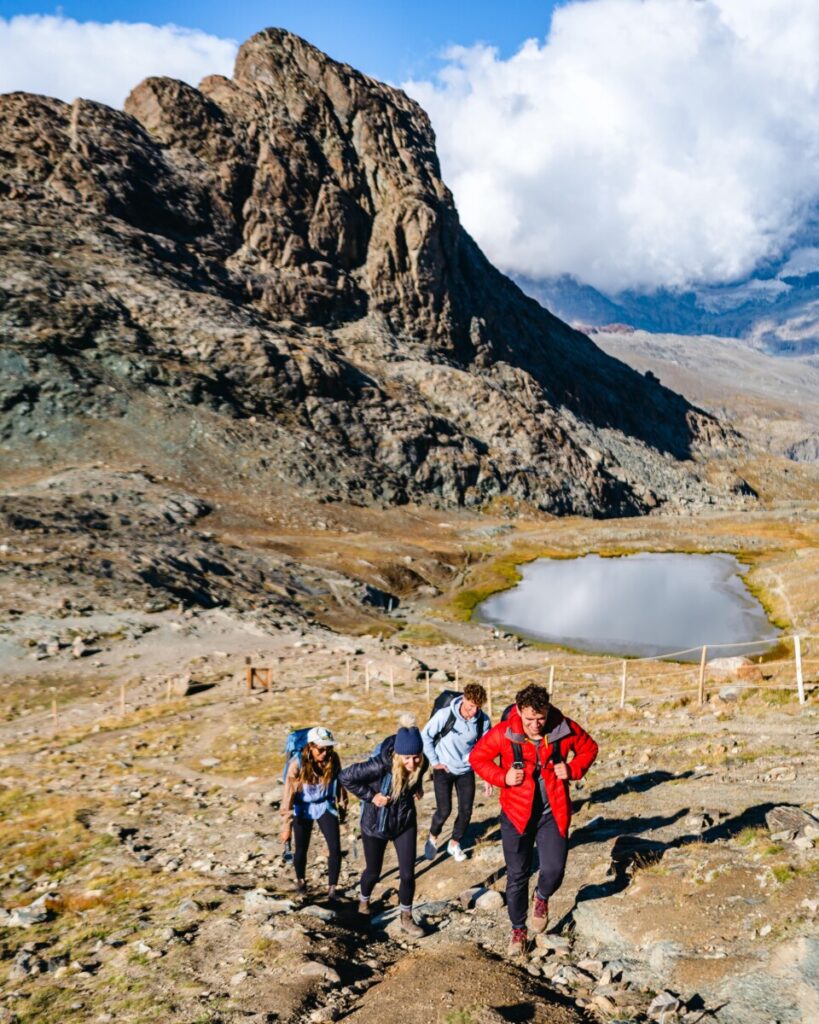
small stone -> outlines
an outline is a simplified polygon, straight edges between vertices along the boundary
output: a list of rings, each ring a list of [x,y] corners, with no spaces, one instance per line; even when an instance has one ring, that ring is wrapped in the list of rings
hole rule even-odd
[[[571,947],[571,943],[569,939],[559,935],[548,933],[541,933],[536,936],[535,941],[535,945],[537,949],[550,952],[555,952],[563,950],[568,951]]]
[[[236,987],[242,984],[248,978],[248,971],[240,970],[231,976],[230,980],[230,984],[232,987]]]
[[[671,1013],[675,1013],[680,1009],[681,1005],[680,1001],[674,994],[667,990],[663,990],[655,996],[648,1008],[647,1012],[649,1016],[657,1018]]]
[[[295,903],[291,900],[272,897],[264,889],[256,889],[245,894],[244,901],[244,912],[254,916],[271,916],[275,914],[288,913],[295,909]]]
[[[794,841],[794,847],[803,851],[808,851],[813,849],[814,845],[814,840],[806,836],[799,836]]]
[[[495,890],[489,889],[484,892],[475,899],[475,908],[483,912],[494,911],[500,909],[504,906],[504,899],[503,894]]]
[[[200,759],[200,767],[206,768],[210,768],[218,766],[221,762],[221,759],[214,757],[207,757]]]
[[[308,961],[302,965],[299,972],[302,976],[311,977],[321,977],[326,981],[333,984],[340,984],[341,979],[338,973],[332,968],[327,965],[317,961]]]
[[[333,921],[337,915],[333,910],[315,905],[311,905],[299,908],[298,913],[317,918],[325,922]]]
[[[759,929],[759,933],[760,937],[764,937],[770,934],[772,930],[772,924],[766,924]]]

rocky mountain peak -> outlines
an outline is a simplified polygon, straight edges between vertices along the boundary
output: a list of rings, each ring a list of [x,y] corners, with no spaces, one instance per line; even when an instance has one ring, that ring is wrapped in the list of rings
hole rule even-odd
[[[427,501],[476,505],[504,493],[552,511],[603,514],[643,511],[665,501],[700,501],[706,489],[690,458],[733,443],[716,422],[658,383],[627,368],[544,310],[492,267],[462,227],[440,172],[430,120],[407,95],[336,62],[291,33],[271,28],[252,37],[238,52],[234,77],[208,76],[197,89],[169,78],[149,78],[134,89],[121,112],[83,99],[70,103],[17,93],[0,98],[0,203],[3,207],[1,396],[6,457],[16,466],[60,460],[60,439],[69,436],[88,454],[130,445],[154,467],[206,478],[216,471],[252,489],[301,488],[314,495],[360,501]]]

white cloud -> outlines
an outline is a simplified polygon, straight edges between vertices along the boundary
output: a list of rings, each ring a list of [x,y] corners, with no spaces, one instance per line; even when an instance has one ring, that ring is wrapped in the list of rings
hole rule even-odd
[[[237,47],[235,42],[196,30],[170,25],[158,26],[142,23],[108,22],[79,22],[65,17],[20,15],[7,20],[0,18],[0,93],[19,90],[39,93],[70,101],[77,97],[94,99],[119,108],[132,88],[148,75],[165,75],[183,80],[194,86],[206,75],[214,73],[231,75]]]
[[[454,192],[464,224],[501,268],[535,277],[568,272],[606,291],[734,281],[786,247],[810,204],[819,202],[819,0],[584,0],[557,9],[546,41],[529,40],[508,60],[486,46],[452,49],[437,80],[408,82],[404,86],[429,112],[436,130],[444,175]]]

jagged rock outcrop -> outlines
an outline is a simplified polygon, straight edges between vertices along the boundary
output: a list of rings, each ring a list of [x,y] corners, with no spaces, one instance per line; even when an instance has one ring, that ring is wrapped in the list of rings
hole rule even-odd
[[[691,457],[735,443],[717,422],[659,384],[614,360],[540,307],[491,266],[460,225],[452,198],[441,178],[429,119],[405,94],[337,63],[292,34],[267,29],[241,47],[233,79],[210,76],[197,89],[167,78],[150,78],[134,89],[121,112],[83,99],[70,103],[18,93],[0,97],[0,439],[3,461],[18,468],[87,457],[128,458],[152,469],[267,493],[300,488],[315,496],[366,502],[426,501],[475,506],[504,493],[557,513],[636,514],[662,503],[701,501],[706,491]]]

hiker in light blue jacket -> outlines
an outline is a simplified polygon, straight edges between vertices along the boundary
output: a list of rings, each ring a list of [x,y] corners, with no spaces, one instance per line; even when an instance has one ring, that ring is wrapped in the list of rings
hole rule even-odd
[[[480,684],[467,684],[462,695],[445,692],[435,703],[432,716],[422,730],[424,752],[431,765],[436,808],[424,850],[426,859],[433,860],[438,852],[438,840],[442,829],[452,810],[452,788],[457,792],[458,810],[451,839],[447,845],[447,853],[460,863],[467,858],[460,844],[471,819],[475,792],[475,776],[469,761],[469,755],[478,741],[491,727],[489,717],[481,710],[487,699],[486,690]],[[487,796],[492,787],[487,786]]]

